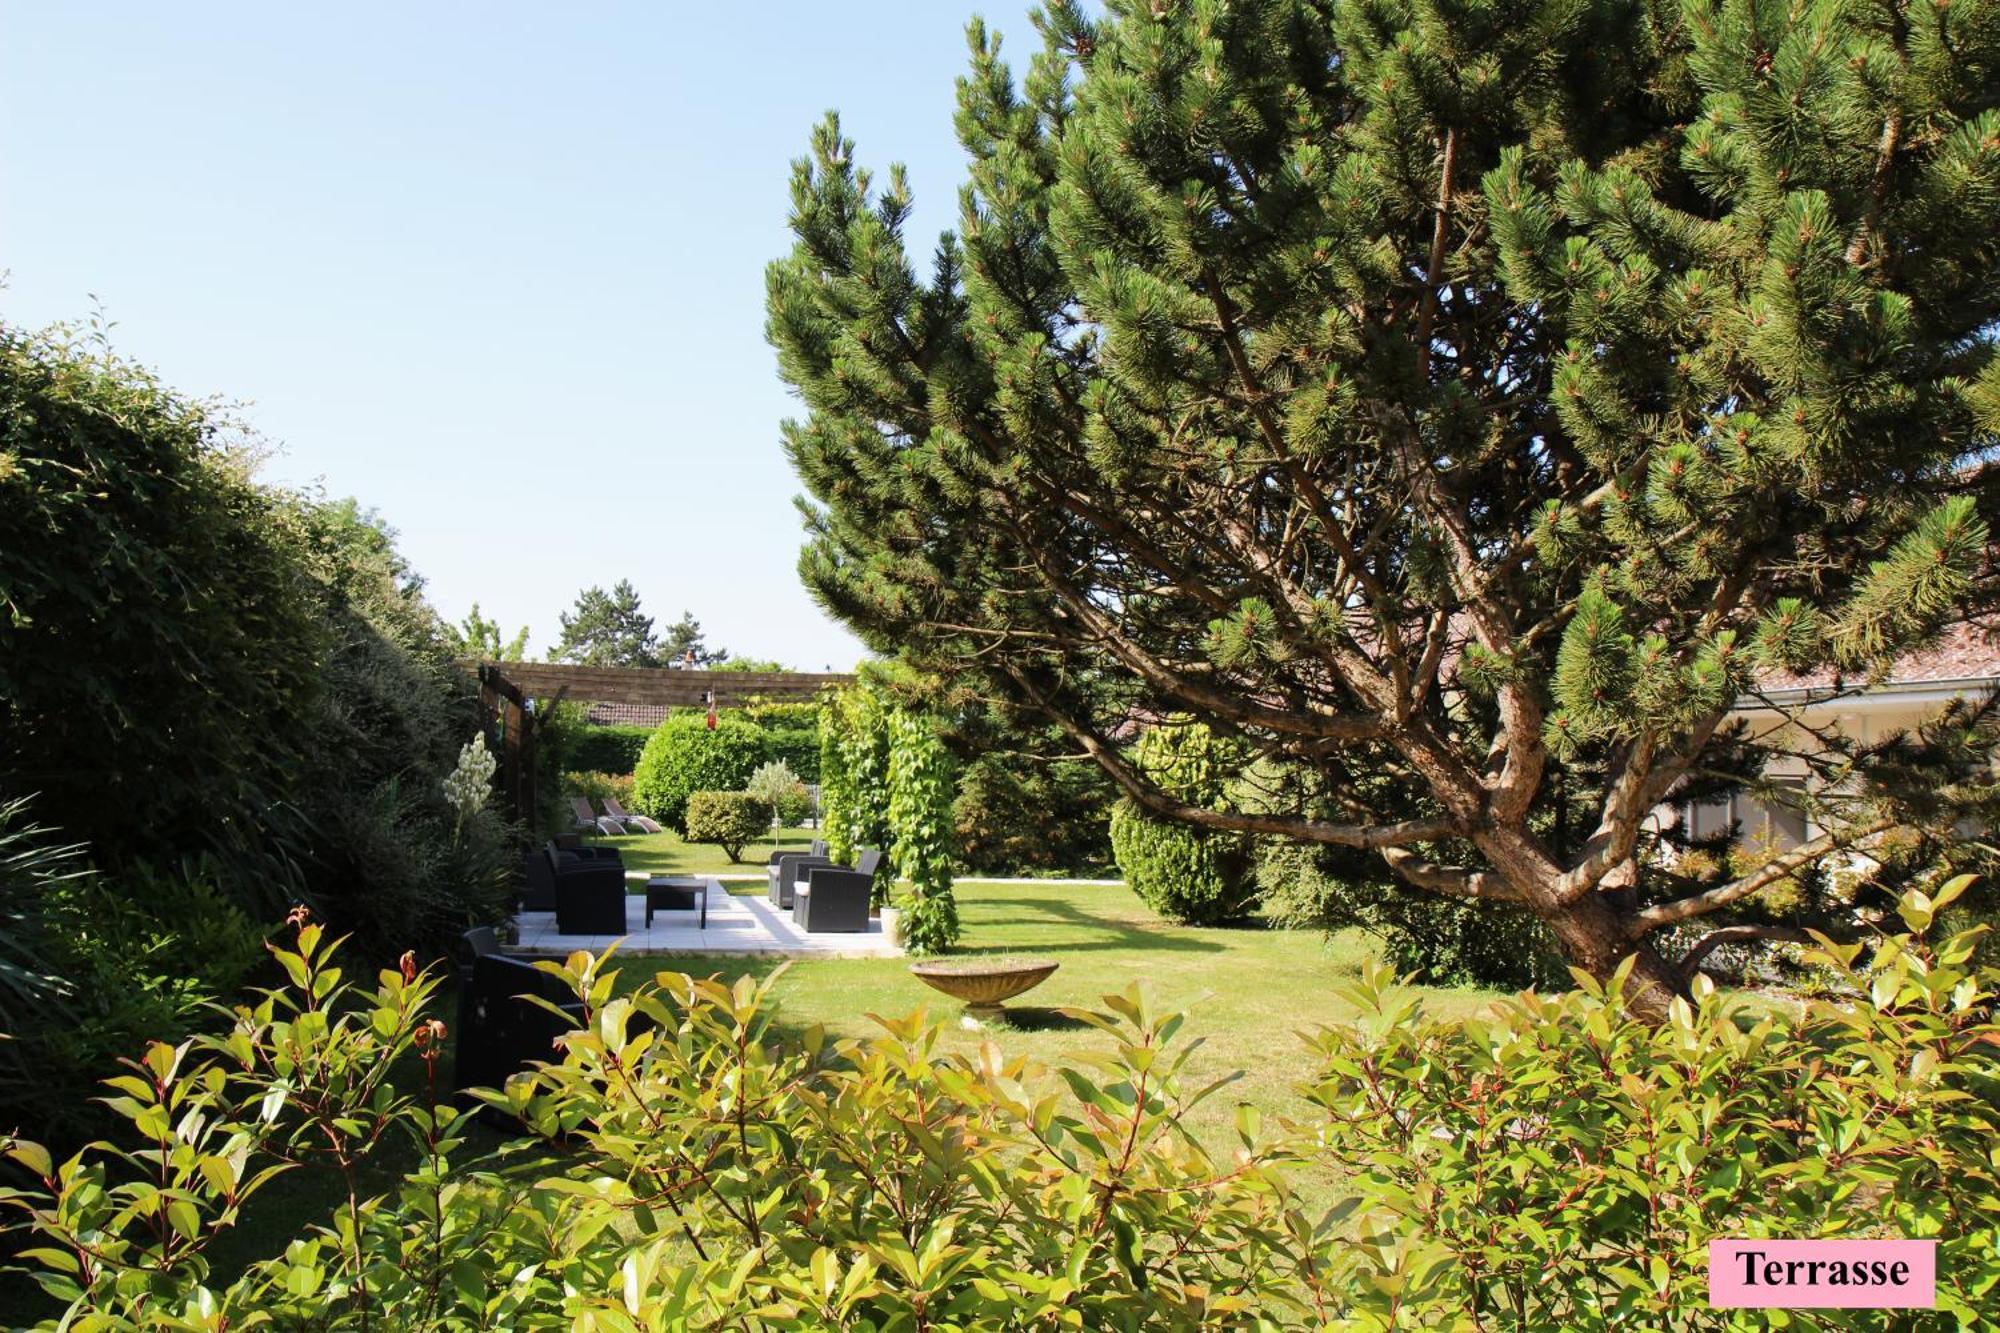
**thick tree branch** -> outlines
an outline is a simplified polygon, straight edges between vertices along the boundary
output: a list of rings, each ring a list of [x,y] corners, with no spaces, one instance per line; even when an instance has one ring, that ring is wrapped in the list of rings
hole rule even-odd
[[[1523,897],[1502,879],[1491,872],[1463,867],[1441,865],[1423,860],[1404,847],[1382,848],[1381,855],[1394,872],[1408,883],[1426,891],[1463,899],[1522,903]]]
[[[1802,928],[1773,925],[1735,925],[1716,929],[1703,936],[1677,963],[1685,980],[1692,982],[1702,962],[1715,950],[1727,944],[1763,940],[1798,943],[1811,943],[1813,936]]]
[[[1630,917],[1628,935],[1634,941],[1656,929],[1706,915],[1761,890],[1789,874],[1810,865],[1838,850],[1849,848],[1896,825],[1894,819],[1882,817],[1853,829],[1826,833],[1772,859],[1752,873],[1734,881],[1694,895],[1648,907]]]

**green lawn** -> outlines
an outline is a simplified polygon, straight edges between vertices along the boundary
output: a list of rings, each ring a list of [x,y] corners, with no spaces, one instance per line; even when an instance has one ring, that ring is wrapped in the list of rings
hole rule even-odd
[[[788,1030],[819,1024],[838,1035],[862,1035],[874,1030],[867,1014],[901,1015],[922,1006],[948,1022],[942,1046],[971,1053],[984,1039],[1053,1067],[1103,1045],[1105,1037],[1055,1011],[1062,1007],[1098,1007],[1098,998],[1140,981],[1158,1006],[1188,1009],[1184,1038],[1206,1040],[1187,1068],[1188,1090],[1235,1070],[1245,1077],[1195,1111],[1190,1127],[1215,1149],[1227,1148],[1236,1101],[1248,1101],[1268,1113],[1304,1114],[1306,1108],[1293,1089],[1312,1072],[1311,1059],[1295,1035],[1351,1012],[1331,991],[1356,972],[1371,945],[1356,932],[1327,941],[1319,933],[1256,928],[1200,929],[1163,924],[1128,889],[1053,882],[1031,884],[960,883],[957,890],[967,953],[1035,953],[1059,960],[1060,971],[1014,1004],[1012,1021],[971,1031],[960,1025],[958,1005],[908,974],[906,958],[794,960],[776,983],[780,1022]],[[780,961],[684,956],[632,958],[622,964],[622,981],[631,985],[663,969],[724,976],[769,975]],[[1470,1013],[1493,998],[1489,991],[1424,989],[1434,1009],[1449,1016]]]
[[[652,874],[711,875],[762,871],[773,849],[804,852],[819,833],[807,827],[782,830],[774,840],[767,837],[742,849],[743,861],[731,862],[722,848],[712,844],[690,844],[670,829],[659,834],[590,838],[592,844],[618,848],[627,869]]]

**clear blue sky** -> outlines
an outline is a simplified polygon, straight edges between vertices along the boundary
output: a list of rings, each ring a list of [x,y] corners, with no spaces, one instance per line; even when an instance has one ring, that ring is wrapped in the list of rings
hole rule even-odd
[[[475,601],[545,652],[578,589],[630,577],[661,624],[691,609],[716,645],[808,669],[851,665],[861,648],[814,606],[795,578],[797,485],[778,444],[778,422],[795,411],[762,337],[764,264],[786,248],[787,170],[822,111],[838,107],[867,164],[907,161],[919,202],[910,237],[921,254],[954,219],[963,163],[949,123],[968,16],[984,11],[1020,71],[1035,40],[1023,6],[941,3],[587,4],[0,3],[0,318],[23,326],[82,316],[100,299],[120,350],[191,394],[243,400],[248,421],[282,448],[265,475],[356,496],[390,521],[443,613],[458,618]]]

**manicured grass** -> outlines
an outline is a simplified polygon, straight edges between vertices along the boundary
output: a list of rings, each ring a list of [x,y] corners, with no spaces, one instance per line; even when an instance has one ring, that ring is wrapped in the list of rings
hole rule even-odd
[[[907,958],[793,960],[774,986],[782,1029],[799,1030],[818,1023],[837,1036],[860,1036],[876,1030],[868,1014],[903,1015],[921,1006],[946,1023],[942,1048],[972,1054],[985,1039],[1051,1067],[1080,1063],[1083,1056],[1106,1048],[1106,1037],[1056,1011],[1063,1007],[1101,1008],[1100,997],[1140,982],[1156,1006],[1190,1011],[1181,1039],[1205,1041],[1186,1067],[1187,1092],[1235,1070],[1244,1077],[1193,1111],[1189,1127],[1214,1151],[1225,1154],[1233,1140],[1234,1105],[1247,1101],[1267,1114],[1305,1115],[1309,1109],[1294,1089],[1314,1072],[1312,1058],[1296,1035],[1353,1012],[1332,991],[1355,974],[1372,946],[1357,932],[1327,940],[1316,932],[1248,928],[1200,929],[1164,924],[1123,887],[1086,886],[1057,881],[1027,885],[968,882],[956,886],[967,954],[1044,954],[1062,965],[1050,979],[1009,1006],[1014,1016],[1007,1023],[970,1030],[961,1025],[958,1004],[909,975]],[[694,956],[624,959],[620,979],[629,986],[664,970],[721,976],[770,975],[780,961]],[[1434,1012],[1467,1015],[1493,999],[1490,991],[1421,988]]]
[[[712,875],[763,870],[773,849],[804,852],[820,834],[809,827],[782,830],[775,839],[767,837],[742,849],[743,861],[731,862],[722,848],[712,844],[688,843],[670,829],[659,834],[590,838],[590,843],[618,848],[628,870],[655,875]]]

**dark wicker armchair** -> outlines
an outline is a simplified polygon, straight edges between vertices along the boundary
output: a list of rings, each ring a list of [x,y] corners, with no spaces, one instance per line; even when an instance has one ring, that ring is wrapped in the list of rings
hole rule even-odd
[[[795,889],[805,868],[815,866],[831,866],[833,861],[824,855],[801,853],[784,853],[776,857],[767,867],[767,895],[770,902],[781,910],[789,910],[793,906]]]
[[[560,1059],[555,1039],[583,1024],[583,1004],[557,978],[538,969],[528,960],[500,953],[494,933],[489,927],[466,932],[455,1040],[454,1084],[457,1088],[482,1087],[500,1089],[510,1076],[528,1069],[534,1061]],[[558,1015],[527,998],[532,995],[557,1006]]]
[[[877,849],[864,849],[854,867],[810,866],[803,868],[793,904],[793,921],[808,933],[859,933],[868,930],[874,880],[883,855]]]
[[[550,904],[538,910],[555,910],[558,934],[615,935],[626,932],[626,880],[622,860],[615,855],[581,855],[546,846],[538,853],[531,853],[528,866],[529,892],[524,895],[523,906],[533,910],[531,899],[539,897]]]

